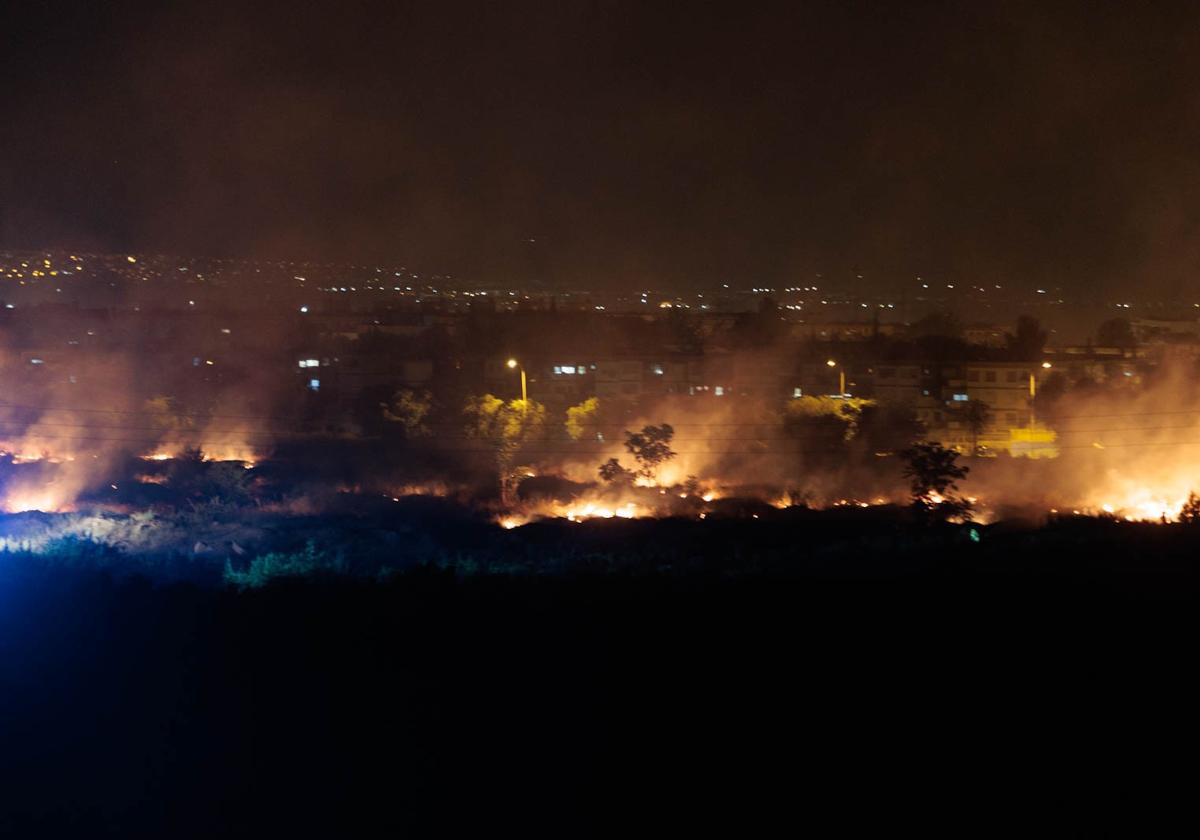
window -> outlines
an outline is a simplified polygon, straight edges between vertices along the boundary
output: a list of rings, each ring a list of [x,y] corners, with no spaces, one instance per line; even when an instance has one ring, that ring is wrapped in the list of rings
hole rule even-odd
[[[312,391],[319,391],[320,385],[320,380],[315,378],[309,380],[308,385],[308,389]]]
[[[714,391],[715,396],[722,396],[725,394],[725,390],[723,386],[715,386]]]
[[[652,373],[659,376],[664,375],[664,367],[660,364],[651,364],[650,367]]]
[[[803,392],[802,388],[798,387],[793,387],[793,398],[800,398],[803,396]]]
[[[320,366],[320,361],[317,359],[303,359],[298,362],[298,366],[302,368],[314,368]]]
[[[1018,381],[1018,372],[1009,370],[1006,374],[1006,381],[1009,383],[1014,383]]]
[[[953,396],[953,400],[959,402],[965,402],[969,400],[968,394],[962,393],[954,393]]]
[[[987,382],[997,382],[997,372],[994,370],[986,370],[985,373],[984,380]]]
[[[968,374],[968,382],[978,382],[980,378],[980,371],[976,370],[970,370]]]
[[[570,375],[574,375],[576,371],[576,367],[573,365],[565,365],[561,366],[556,366],[555,371],[557,373],[565,374]]]

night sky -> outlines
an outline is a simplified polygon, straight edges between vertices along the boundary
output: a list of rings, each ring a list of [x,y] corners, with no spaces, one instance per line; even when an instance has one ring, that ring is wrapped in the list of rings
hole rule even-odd
[[[777,284],[863,274],[867,287],[893,288],[921,275],[937,279],[1173,294],[1194,287],[1200,255],[1200,10],[1136,4],[692,3],[549,2],[101,3],[8,4],[0,33],[0,245],[400,263],[487,281],[530,278],[575,288],[699,287],[716,282]]]

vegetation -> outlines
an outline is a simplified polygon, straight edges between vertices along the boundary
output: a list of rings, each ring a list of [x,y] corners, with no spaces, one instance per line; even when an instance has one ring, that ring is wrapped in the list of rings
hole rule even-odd
[[[225,561],[224,580],[240,589],[259,588],[279,579],[332,575],[339,576],[346,574],[349,566],[341,553],[332,555],[317,548],[314,541],[309,540],[301,551],[291,553],[279,552],[268,553],[252,559],[245,570],[236,570],[230,560]]]
[[[569,438],[574,441],[579,441],[586,437],[594,437],[600,408],[600,400],[595,397],[590,397],[577,405],[567,408],[566,413],[565,430]]]
[[[1137,342],[1129,319],[1122,317],[1107,320],[1099,325],[1097,332],[1097,343],[1102,346],[1108,346],[1124,348],[1132,348],[1136,346]]]
[[[1190,525],[1200,524],[1200,498],[1195,491],[1190,491],[1187,499],[1181,509],[1179,516],[1180,522]]]
[[[493,451],[498,477],[501,502],[507,505],[510,501],[515,484],[513,472],[514,457],[523,445],[541,436],[545,430],[546,408],[536,401],[516,399],[506,402],[490,394],[468,399],[464,412],[466,420],[465,432],[468,437],[486,442]]]
[[[854,422],[856,434],[855,438],[861,449],[860,454],[869,457],[893,454],[909,447],[926,435],[926,429],[909,406],[887,405],[864,401]]]
[[[983,430],[988,426],[992,419],[992,412],[987,403],[977,400],[969,400],[961,411],[962,420],[966,425],[972,436],[971,455],[979,454],[979,446],[978,439]]]
[[[973,507],[969,500],[957,494],[958,482],[966,477],[971,468],[957,464],[958,453],[935,442],[926,442],[916,444],[901,454],[906,463],[902,475],[909,481],[913,508],[923,520],[934,519],[944,521],[951,519],[968,517]]]
[[[1036,318],[1026,315],[1021,315],[1017,320],[1015,333],[1007,335],[1007,349],[1014,360],[1033,361],[1040,359],[1049,336]]]
[[[601,480],[608,484],[617,485],[631,485],[636,477],[634,472],[622,466],[618,459],[614,457],[609,459],[598,468],[598,474]]]
[[[637,474],[649,480],[654,480],[660,467],[677,455],[670,445],[675,432],[671,425],[664,423],[658,426],[646,425],[638,432],[625,431],[625,447],[638,464]]]
[[[432,409],[432,397],[428,391],[405,388],[397,389],[388,402],[379,404],[384,418],[401,431],[405,439],[427,437],[430,433],[428,417]]]

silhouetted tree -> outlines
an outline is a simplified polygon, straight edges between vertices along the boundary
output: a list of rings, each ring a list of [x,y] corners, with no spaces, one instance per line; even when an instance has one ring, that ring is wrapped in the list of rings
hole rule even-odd
[[[922,438],[927,430],[910,407],[899,405],[882,405],[874,403],[867,403],[858,411],[856,439],[861,443],[863,454],[888,454],[906,449]]]
[[[692,354],[701,354],[704,350],[705,341],[699,325],[694,317],[686,310],[679,308],[672,308],[669,312],[666,321],[669,343],[675,345],[682,352]]]
[[[960,321],[954,314],[946,310],[936,310],[913,322],[909,328],[910,335],[916,339],[927,337],[934,337],[958,339],[962,337],[963,329]]]
[[[1129,348],[1135,347],[1137,343],[1129,319],[1122,317],[1106,320],[1097,329],[1097,343],[1102,346]]]
[[[659,426],[647,425],[638,433],[625,431],[625,447],[638,463],[637,473],[649,480],[654,480],[660,467],[677,454],[669,447],[674,435],[673,427],[665,423]]]
[[[943,362],[965,358],[969,348],[963,339],[961,323],[955,315],[943,310],[930,313],[912,324],[909,330],[921,357],[934,361]]]
[[[1182,507],[1179,516],[1181,522],[1192,525],[1200,524],[1200,497],[1192,490]]]
[[[914,510],[924,519],[935,518],[944,520],[958,516],[967,517],[972,509],[971,502],[957,494],[958,482],[966,477],[971,468],[957,464],[958,453],[935,442],[924,442],[916,444],[901,454],[905,461],[903,476],[909,480]]]
[[[978,437],[991,421],[992,413],[987,403],[976,400],[970,400],[961,411],[962,419],[971,433],[972,437],[972,456],[979,452]]]
[[[1038,384],[1036,395],[1033,401],[1033,406],[1037,417],[1043,421],[1052,421],[1056,419],[1060,405],[1068,390],[1070,384],[1065,374],[1056,370]]]
[[[1006,338],[1009,352],[1016,360],[1033,361],[1040,358],[1049,335],[1042,327],[1040,321],[1032,316],[1022,315],[1017,318],[1015,334],[1008,334]]]
[[[607,484],[622,485],[632,484],[635,478],[635,474],[621,465],[618,459],[614,457],[610,459],[601,465],[598,470],[599,477]]]

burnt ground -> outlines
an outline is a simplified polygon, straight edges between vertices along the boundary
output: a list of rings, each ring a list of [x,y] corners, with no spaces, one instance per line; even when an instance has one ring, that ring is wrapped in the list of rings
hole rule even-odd
[[[713,557],[693,569],[472,575],[426,565],[386,580],[291,580],[244,592],[212,585],[160,583],[81,568],[5,564],[0,574],[0,834],[13,837],[413,836],[691,834],[702,828],[737,836],[778,833],[1090,836],[1167,833],[1190,794],[1197,719],[1194,671],[1197,534],[1189,529],[1072,520],[1042,528],[992,527],[978,544],[956,531],[937,537],[858,523],[859,564],[725,575]],[[632,553],[687,523],[612,523],[580,533]],[[707,540],[722,557],[733,541],[752,555],[759,540],[803,543],[802,528],[768,536],[744,520],[727,522]],[[559,525],[550,523],[523,536],[535,556],[561,545]]]

